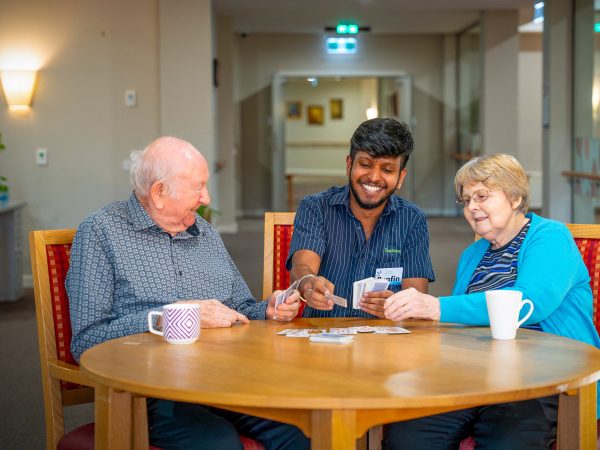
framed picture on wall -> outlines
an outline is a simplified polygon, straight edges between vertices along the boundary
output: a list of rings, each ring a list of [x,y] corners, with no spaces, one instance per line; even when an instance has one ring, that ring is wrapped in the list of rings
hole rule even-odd
[[[308,105],[307,108],[307,120],[308,124],[323,125],[324,121],[324,110],[323,106],[319,105]]]
[[[342,119],[343,117],[343,99],[337,98],[333,98],[335,99],[330,99],[330,115],[331,119]]]
[[[302,103],[299,101],[292,100],[294,101],[287,101],[286,104],[286,117],[289,119],[301,119],[302,115]]]

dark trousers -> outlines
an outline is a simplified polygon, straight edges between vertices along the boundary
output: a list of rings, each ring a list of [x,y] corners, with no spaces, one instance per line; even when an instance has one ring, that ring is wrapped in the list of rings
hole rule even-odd
[[[201,405],[195,404],[154,399],[148,399],[148,419],[151,444],[167,450],[240,450],[244,449],[239,439],[241,434],[259,441],[267,450],[308,450],[310,446],[310,441],[297,427],[282,423]]]
[[[384,426],[383,450],[443,450],[458,449],[462,440],[470,435],[477,441],[476,450],[506,450],[510,449],[527,450],[549,449],[552,442],[556,440],[556,430],[558,403],[558,395],[538,399],[472,408],[428,417],[395,423]]]

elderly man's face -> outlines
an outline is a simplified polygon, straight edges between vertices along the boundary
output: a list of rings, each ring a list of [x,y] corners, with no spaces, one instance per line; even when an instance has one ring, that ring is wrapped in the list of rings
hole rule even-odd
[[[206,205],[210,203],[210,197],[208,193],[207,186],[209,175],[206,163],[204,161],[192,165],[189,170],[184,171],[172,183],[172,188],[163,192],[161,196],[162,203],[162,207],[154,213],[158,216],[153,218],[165,231],[173,235],[183,231],[195,223],[195,214],[198,207],[202,205]]]

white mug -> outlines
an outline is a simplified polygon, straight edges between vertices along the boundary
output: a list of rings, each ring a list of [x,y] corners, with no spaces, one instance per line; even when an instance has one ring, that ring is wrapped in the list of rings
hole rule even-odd
[[[493,290],[485,292],[487,306],[491,330],[492,338],[506,340],[515,338],[517,329],[530,317],[534,309],[533,303],[529,300],[521,300],[523,294],[519,291],[509,290]],[[522,308],[526,304],[530,305],[529,311],[523,319],[519,320],[519,314]]]
[[[198,340],[200,333],[200,305],[197,303],[190,303],[183,302],[165,305],[161,311],[151,311],[148,315],[148,326],[151,333],[163,336],[168,343],[173,344],[191,344]],[[155,329],[153,325],[153,316],[162,316],[162,331]]]

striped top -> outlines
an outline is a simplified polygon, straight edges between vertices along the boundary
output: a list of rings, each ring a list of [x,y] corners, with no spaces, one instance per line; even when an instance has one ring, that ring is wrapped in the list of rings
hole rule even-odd
[[[467,294],[512,287],[514,286],[517,279],[518,265],[518,256],[523,242],[531,225],[530,219],[512,240],[501,248],[493,250],[490,245],[488,249],[483,256],[478,266],[473,273],[467,289]],[[535,324],[524,327],[541,331],[539,324]]]
[[[519,251],[522,243],[529,229],[531,221],[528,221],[517,235],[508,243],[499,249],[493,250],[490,246],[483,256],[478,266],[473,273],[467,289],[467,293],[480,292],[505,288],[514,286],[517,276],[517,263]]]
[[[303,317],[374,317],[370,314],[351,308],[353,282],[362,279],[374,276],[377,268],[403,268],[403,278],[425,278],[433,282],[434,275],[429,252],[429,237],[426,216],[418,207],[396,195],[390,197],[368,240],[360,222],[353,214],[349,205],[349,186],[341,187],[333,187],[326,191],[305,197],[300,204],[294,221],[294,231],[286,264],[289,271],[292,265],[292,256],[297,250],[307,249],[317,253],[321,258],[319,274],[332,282],[335,286],[335,294],[349,300],[349,307],[345,308],[335,305],[332,311],[322,311],[307,307]],[[390,290],[398,291],[400,287],[394,287]]]

